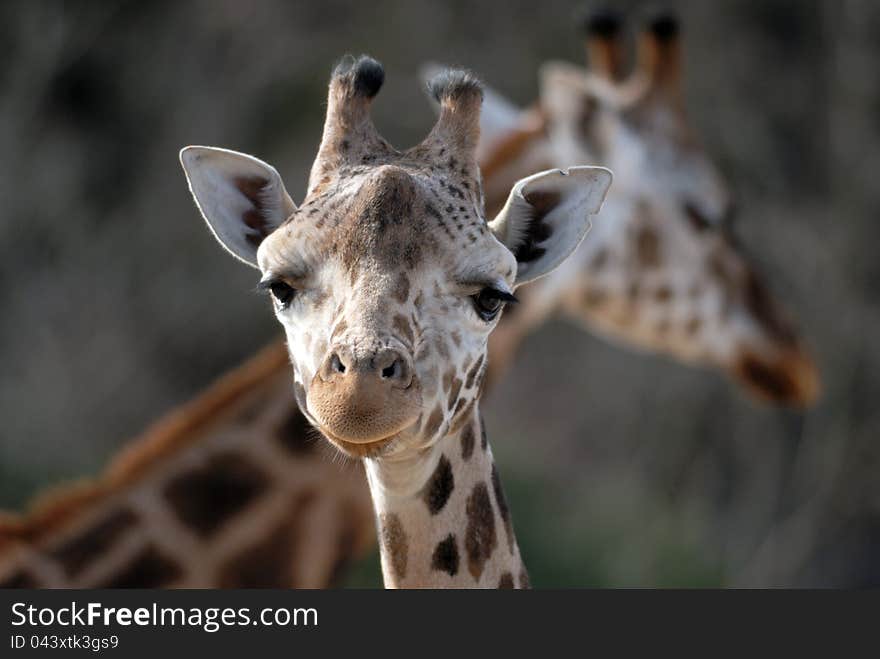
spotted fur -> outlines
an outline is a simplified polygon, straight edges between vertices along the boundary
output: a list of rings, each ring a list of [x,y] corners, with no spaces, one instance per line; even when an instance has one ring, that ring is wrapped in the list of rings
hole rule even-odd
[[[450,462],[445,455],[442,455],[433,474],[429,480],[423,492],[423,498],[431,514],[436,515],[443,509],[453,492],[455,485],[454,476]]]
[[[721,368],[757,397],[781,404],[809,405],[818,394],[818,373],[803,343],[739,245],[731,238],[729,225],[734,205],[729,190],[686,119],[681,89],[679,28],[674,16],[664,11],[647,21],[639,37],[634,74],[623,80],[623,34],[620,22],[599,14],[584,20],[592,71],[561,62],[550,62],[541,67],[540,130],[534,130],[536,110],[523,111],[520,125],[507,128],[507,136],[530,134],[486,182],[489,206],[499,206],[504,188],[529,163],[601,162],[620,174],[601,214],[594,223],[591,236],[573,257],[573,263],[534,286],[515,315],[492,336],[499,351],[510,352],[534,326],[557,310],[619,343],[670,355],[683,362]],[[495,150],[508,148],[504,134],[485,147],[488,161],[497,162]],[[497,135],[499,128],[488,126],[487,133]]]
[[[402,581],[407,576],[409,541],[399,517],[392,513],[386,513],[379,516],[380,538],[382,546],[397,580]]]
[[[345,58],[331,75],[324,132],[303,202],[298,208],[287,195],[276,170],[252,157],[210,147],[189,147],[180,155],[190,186],[207,222],[226,248],[261,271],[261,288],[271,294],[277,318],[285,328],[294,376],[294,394],[306,419],[347,456],[364,458],[378,523],[386,585],[496,585],[521,562],[505,505],[497,514],[487,482],[494,478],[491,454],[482,428],[480,456],[474,456],[474,427],[485,377],[487,340],[502,311],[485,300],[511,301],[515,287],[546,274],[566,258],[589,229],[589,217],[599,210],[612,177],[604,168],[580,167],[544,172],[522,179],[511,191],[509,205],[489,224],[485,218],[481,176],[475,157],[482,93],[480,83],[467,72],[446,72],[429,86],[440,107],[440,117],[427,137],[417,146],[400,152],[378,135],[368,109],[382,82],[381,68],[372,58]],[[265,177],[257,201],[293,211],[261,242],[255,256],[240,236],[256,234],[243,213],[242,191],[228,181],[239,170]],[[437,545],[452,524],[467,521],[462,538],[471,582],[458,571],[456,540]],[[206,536],[237,510],[225,505],[200,511]],[[242,473],[230,473],[230,481],[260,496],[259,488]],[[496,553],[498,523],[505,525],[508,548]],[[176,488],[182,492],[201,480],[198,474],[182,476]],[[280,542],[269,543],[267,563],[273,557]],[[198,516],[179,502],[179,514]],[[499,485],[492,485],[501,506]]]
[[[436,547],[432,556],[432,568],[446,573],[452,577],[457,575],[459,567],[459,556],[457,542],[455,535],[450,533]]]
[[[497,538],[495,526],[495,517],[488,491],[485,483],[477,483],[467,500],[466,511],[468,519],[465,540],[469,571],[475,580],[479,581],[486,563],[490,558],[497,545]]]

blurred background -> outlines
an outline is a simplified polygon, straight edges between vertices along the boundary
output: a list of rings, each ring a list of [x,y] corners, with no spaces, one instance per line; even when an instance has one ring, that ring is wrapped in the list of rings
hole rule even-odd
[[[341,54],[367,52],[386,64],[387,82],[373,109],[377,127],[398,147],[419,142],[435,119],[416,75],[425,60],[464,65],[522,106],[535,99],[537,66],[551,57],[583,63],[583,46],[574,18],[584,6],[574,2],[321,2],[203,0],[191,2],[3,2],[0,8],[0,419],[0,508],[20,509],[37,490],[61,481],[95,473],[130,437],[280,333],[263,297],[252,293],[257,274],[219,250],[195,210],[176,156],[183,144],[219,145],[255,154],[279,168],[294,199],[300,199],[321,133],[327,75]],[[819,361],[825,390],[818,405],[804,414],[756,405],[720,376],[614,347],[560,320],[529,337],[517,363],[482,406],[534,586],[876,586],[880,584],[880,263],[880,188],[874,180],[880,165],[880,5],[864,0],[838,2],[763,0],[708,2],[666,2],[682,18],[686,88],[690,115],[738,198],[740,213],[735,232],[794,316]],[[349,585],[380,585],[378,560],[370,556],[349,579]],[[616,4],[638,21],[640,3]]]

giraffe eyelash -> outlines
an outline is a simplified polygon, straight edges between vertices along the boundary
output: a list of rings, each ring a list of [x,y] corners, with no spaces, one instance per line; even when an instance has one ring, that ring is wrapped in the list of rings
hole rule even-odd
[[[495,319],[506,304],[518,302],[517,298],[511,293],[497,289],[493,287],[485,287],[471,297],[476,312],[483,321],[490,322]]]
[[[519,303],[519,299],[513,294],[502,290],[496,289],[491,289],[496,295],[499,299],[506,303],[510,303],[515,304]]]
[[[271,278],[259,282],[257,286],[257,291],[268,291],[271,295],[275,303],[282,309],[286,309],[297,294],[297,289],[289,284],[284,280],[280,278]]]

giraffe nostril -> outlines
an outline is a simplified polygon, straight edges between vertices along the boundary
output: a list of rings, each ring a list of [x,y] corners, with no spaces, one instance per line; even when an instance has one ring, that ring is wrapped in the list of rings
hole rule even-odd
[[[346,372],[346,368],[339,357],[338,354],[334,353],[331,358],[331,372],[337,372],[343,374]]]
[[[376,375],[387,384],[396,388],[406,388],[411,384],[412,378],[412,366],[406,355],[394,349],[386,349],[379,352],[373,359],[372,366]]]

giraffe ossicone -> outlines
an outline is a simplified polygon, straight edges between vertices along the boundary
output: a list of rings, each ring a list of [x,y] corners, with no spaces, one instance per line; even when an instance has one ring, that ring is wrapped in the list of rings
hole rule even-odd
[[[479,416],[478,403],[487,363],[487,339],[517,287],[552,271],[574,251],[590,227],[590,216],[599,212],[613,175],[606,168],[580,167],[542,172],[515,183],[504,207],[491,222],[486,222],[480,172],[476,157],[482,89],[475,77],[463,71],[445,71],[429,85],[440,106],[440,116],[428,136],[417,146],[398,152],[377,133],[368,110],[385,77],[379,64],[367,57],[344,59],[331,76],[324,132],[303,203],[295,207],[274,168],[247,155],[208,147],[186,147],[180,156],[196,202],[216,237],[236,256],[261,269],[261,286],[271,294],[275,313],[285,330],[294,374],[294,394],[306,418],[331,442],[348,455],[364,458],[379,530],[384,578],[387,586],[524,587],[528,583],[498,476]]]

